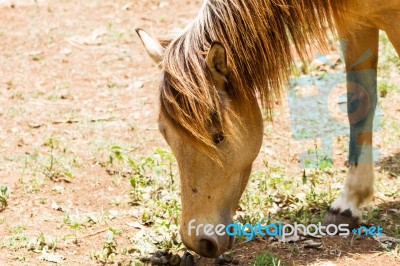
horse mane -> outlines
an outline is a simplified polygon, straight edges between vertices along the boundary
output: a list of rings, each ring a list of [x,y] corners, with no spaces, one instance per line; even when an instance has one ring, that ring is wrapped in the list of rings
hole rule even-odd
[[[205,57],[213,42],[217,41],[224,45],[226,50],[229,69],[227,80],[229,87],[228,93],[230,97],[241,100],[242,105],[253,104],[246,100],[251,95],[258,95],[266,111],[271,112],[276,100],[280,98],[280,90],[282,85],[288,78],[296,52],[303,59],[307,58],[309,45],[315,41],[322,47],[327,45],[326,31],[333,28],[333,16],[337,17],[343,16],[342,11],[348,0],[207,0],[203,5],[196,19],[177,37],[170,42],[166,48],[163,60],[163,76],[160,93],[161,111],[180,130],[196,142],[198,146],[211,152],[216,149],[210,131],[210,127],[214,122],[216,116],[221,123],[224,133],[233,132],[233,121],[228,121],[221,107],[221,100],[211,81],[209,72],[205,64]],[[290,48],[295,47],[295,51]]]

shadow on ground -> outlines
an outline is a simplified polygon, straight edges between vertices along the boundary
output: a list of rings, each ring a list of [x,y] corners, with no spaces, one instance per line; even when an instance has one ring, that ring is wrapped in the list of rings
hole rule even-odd
[[[380,242],[369,236],[356,236],[352,235],[347,237],[334,236],[319,238],[309,238],[293,243],[281,243],[271,238],[257,238],[252,241],[243,243],[238,243],[233,250],[233,257],[236,261],[237,265],[259,265],[254,263],[257,256],[264,253],[270,253],[282,260],[280,265],[400,265],[400,256],[397,245],[392,242],[389,249],[384,248]],[[400,199],[387,203],[381,204],[375,207],[371,218],[366,222],[368,226],[379,225],[384,228],[384,231],[387,235],[399,238],[400,228]],[[216,265],[215,260],[211,259],[199,258],[198,265],[203,266],[207,266]],[[315,248],[305,248],[304,241],[311,241],[318,243],[322,243],[322,246]]]
[[[400,265],[400,244],[385,242],[382,244],[370,236],[356,236],[352,235],[347,237],[333,236],[318,238],[309,238],[293,243],[280,243],[272,238],[257,238],[249,242],[239,243],[235,245],[232,254],[234,259],[238,265],[262,265],[254,263],[259,254],[268,253],[278,257],[281,261],[281,265]],[[364,221],[365,225],[370,226],[380,226],[384,229],[384,233],[388,236],[400,239],[400,199],[399,194],[392,195],[388,201],[375,204]],[[388,174],[394,178],[400,176],[400,152],[391,156],[385,158],[378,164],[381,166],[380,171]],[[198,265],[203,266],[207,266],[216,265],[215,260],[202,258],[198,258]],[[311,240],[317,243],[322,243],[322,246],[315,248],[306,248],[302,242]]]
[[[400,153],[397,153],[392,156],[387,157],[382,160],[379,164],[381,167],[381,171],[384,171],[388,173],[392,176],[395,177],[400,176]]]

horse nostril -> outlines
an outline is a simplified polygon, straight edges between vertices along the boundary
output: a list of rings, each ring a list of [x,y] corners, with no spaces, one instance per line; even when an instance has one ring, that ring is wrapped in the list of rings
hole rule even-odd
[[[219,248],[217,243],[216,240],[209,238],[204,238],[199,241],[199,254],[202,256],[210,258],[215,258],[217,254]]]

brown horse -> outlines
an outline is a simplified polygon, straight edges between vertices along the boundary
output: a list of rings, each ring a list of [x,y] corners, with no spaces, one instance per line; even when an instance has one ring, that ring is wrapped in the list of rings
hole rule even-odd
[[[400,53],[400,30],[395,26],[400,20],[400,0],[379,1],[371,0],[229,0],[206,0],[196,18],[179,36],[171,40],[158,42],[141,29],[137,30],[149,54],[161,66],[163,78],[160,89],[160,102],[159,129],[173,151],[178,161],[181,181],[182,213],[180,233],[186,246],[206,257],[216,257],[232,246],[233,240],[225,235],[190,234],[189,225],[209,224],[213,225],[230,223],[249,178],[253,162],[260,150],[263,134],[263,123],[258,102],[260,98],[264,109],[271,111],[274,102],[279,98],[281,85],[288,78],[295,51],[303,58],[307,58],[308,45],[316,40],[320,46],[326,45],[326,29],[336,29],[339,37],[347,41],[346,62],[349,95],[348,100],[349,119],[351,126],[350,139],[349,172],[342,194],[331,206],[325,217],[325,223],[345,223],[355,227],[360,221],[360,208],[370,200],[373,194],[372,124],[377,100],[377,85],[378,35],[379,29],[385,30],[395,47]],[[355,63],[368,49],[373,55],[361,63]]]

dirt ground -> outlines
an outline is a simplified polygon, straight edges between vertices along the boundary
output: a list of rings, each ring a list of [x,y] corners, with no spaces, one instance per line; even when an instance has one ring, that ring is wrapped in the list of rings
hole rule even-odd
[[[97,265],[90,253],[103,245],[106,231],[110,224],[93,222],[84,232],[76,231],[74,237],[68,237],[75,232],[65,223],[67,212],[78,214],[118,213],[117,219],[110,219],[111,226],[122,228],[126,233],[133,230],[129,224],[134,216],[131,209],[128,181],[122,177],[115,177],[101,164],[108,159],[107,148],[111,145],[129,146],[138,154],[150,152],[157,148],[168,148],[157,129],[157,84],[159,71],[143,49],[134,29],[140,26],[156,36],[182,28],[196,15],[202,1],[170,0],[165,1],[145,0],[62,0],[56,1],[36,0],[0,0],[0,183],[8,186],[12,191],[7,208],[0,212],[0,239],[4,240],[19,234],[17,227],[23,228],[25,238],[43,234],[63,237],[57,244],[57,254],[61,254],[63,258],[55,261],[68,265]],[[399,258],[383,249],[373,238],[345,239],[335,237],[323,239],[323,249],[307,249],[289,253],[289,247],[261,239],[236,246],[233,252],[241,265],[251,265],[256,254],[267,251],[278,255],[285,263],[299,265],[400,265]],[[297,164],[298,147],[295,140],[291,139],[288,110],[284,104],[278,112],[280,119],[266,126],[274,133],[267,137],[268,151],[263,150],[263,156],[268,156],[272,163],[279,163],[287,167]],[[0,246],[0,265],[52,265],[48,258],[43,260],[43,251],[17,247],[21,239],[17,236],[12,241]],[[395,183],[399,180],[399,159],[400,149],[398,142],[385,146],[380,134],[378,140],[388,170],[387,177]],[[384,113],[400,118],[400,108],[392,103],[400,100],[400,94],[391,94],[391,98],[383,100],[382,107]],[[118,237],[118,245],[129,247],[129,237]],[[198,265],[214,265],[214,261],[200,258]],[[345,154],[338,152],[337,164],[343,165]],[[391,203],[391,209],[400,210],[398,199]],[[120,260],[119,265],[130,265],[128,256]],[[378,199],[376,204],[387,204],[382,200]],[[264,157],[260,157],[256,165],[260,165]],[[55,155],[60,155],[55,162]]]

